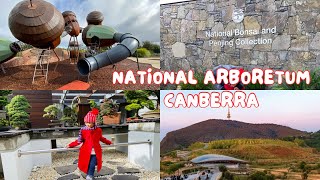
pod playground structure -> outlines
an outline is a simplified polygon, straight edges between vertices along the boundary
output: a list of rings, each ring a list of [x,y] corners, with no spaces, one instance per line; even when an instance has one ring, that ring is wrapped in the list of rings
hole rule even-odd
[[[103,25],[104,16],[100,11],[94,11],[89,13],[86,18],[87,24],[83,29],[78,22],[76,14],[71,11],[59,12],[55,6],[44,0],[22,0],[12,9],[8,19],[9,28],[12,34],[18,41],[14,42],[0,38],[0,63],[2,72],[0,89],[58,89],[62,90],[75,89],[83,90],[88,89],[142,89],[158,89],[160,85],[114,85],[112,82],[112,75],[115,70],[123,72],[130,70],[134,71],[152,69],[158,71],[149,64],[139,63],[138,57],[135,57],[135,53],[140,44],[139,40],[130,33],[121,33],[109,26]],[[34,62],[27,65],[17,65],[13,67],[3,67],[4,63],[14,58],[18,53],[32,49],[31,51],[35,58]],[[67,50],[57,50],[62,38],[66,37],[68,34],[70,37]],[[80,50],[80,44],[78,39],[82,33],[82,41],[86,47],[86,51]],[[19,58],[19,61],[27,61],[23,58]],[[135,60],[126,59],[133,56]],[[52,62],[53,57],[56,61]]]

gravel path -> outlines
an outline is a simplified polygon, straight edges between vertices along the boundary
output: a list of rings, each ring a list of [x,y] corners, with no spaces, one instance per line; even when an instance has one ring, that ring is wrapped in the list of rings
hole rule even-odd
[[[48,80],[48,84],[44,84],[44,77],[37,77],[34,84],[32,84],[32,79],[34,70],[34,66],[20,66],[16,67],[6,68],[6,74],[1,74],[0,79],[0,89],[4,89],[35,90],[51,90],[60,88],[62,86],[72,82],[75,80],[87,81],[87,77],[83,76],[80,76],[75,64],[70,64],[69,60],[65,60],[60,62],[55,72],[54,70],[56,63],[49,64]],[[116,89],[127,90],[134,90],[141,89],[156,90],[160,89],[160,85],[152,84],[146,84],[141,85],[140,80],[136,76],[137,84],[130,83],[129,85],[123,84],[113,84],[113,73],[115,70],[112,65],[109,65],[91,73],[90,78],[90,90],[112,90]],[[129,59],[126,59],[116,64],[116,72],[126,72],[131,69],[135,75],[138,70],[137,63]],[[154,68],[149,64],[140,63],[140,69],[145,71],[149,68],[152,68],[153,73],[160,70],[155,68]]]
[[[160,178],[160,172],[151,171],[147,171],[136,165],[130,163],[127,159],[127,154],[119,152],[112,150],[104,150],[103,153],[103,163],[102,165],[112,169],[116,171],[115,176],[117,173],[117,166],[119,166],[131,168],[139,168],[141,172],[142,173],[134,174],[135,175],[141,178],[139,179],[146,180],[159,180]],[[53,161],[52,166],[50,166],[38,167],[36,171],[31,173],[29,180],[41,180],[45,179],[50,180],[55,180],[59,177],[61,177],[54,169],[54,167],[58,167],[68,165],[72,165],[72,164],[78,157],[78,153],[76,152],[65,152],[63,153],[53,153],[52,155]],[[80,180],[84,180],[81,175],[80,171],[78,169],[73,173],[80,176]],[[109,161],[116,162],[120,164],[118,165],[114,165],[114,163],[110,164]],[[112,176],[104,176],[109,179]]]

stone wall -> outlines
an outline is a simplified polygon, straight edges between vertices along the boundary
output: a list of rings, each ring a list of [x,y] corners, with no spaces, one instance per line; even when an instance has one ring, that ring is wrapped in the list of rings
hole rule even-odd
[[[189,69],[200,70],[211,69],[216,66],[222,64],[230,64],[240,66],[248,70],[256,67],[289,70],[295,70],[312,69],[320,64],[320,0],[213,0],[199,0],[195,1],[161,5],[160,23],[161,25],[161,68],[166,71],[189,70]],[[256,29],[271,28],[276,26],[276,33],[272,34],[244,35],[236,38],[267,38],[272,39],[272,43],[264,45],[234,45],[233,47],[227,46],[210,46],[208,41],[213,38],[205,36],[207,31],[226,31],[232,29],[239,29],[243,30]],[[232,16],[234,8],[243,10],[244,14],[244,20],[240,23],[236,23],[232,20]],[[235,36],[229,37],[215,37],[215,39],[231,41],[235,40]]]

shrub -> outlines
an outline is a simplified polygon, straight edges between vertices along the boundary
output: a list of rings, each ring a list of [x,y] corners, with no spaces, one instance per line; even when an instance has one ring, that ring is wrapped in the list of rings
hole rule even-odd
[[[306,147],[307,146],[304,140],[297,138],[295,138],[295,140],[293,142],[301,147]]]
[[[183,163],[175,163],[170,165],[169,164],[168,171],[169,174],[173,173],[179,169],[185,166],[184,165]]]
[[[245,88],[245,90],[265,90],[269,87],[267,85],[263,84],[261,84],[257,82],[256,84],[249,83],[249,84],[244,86]]]
[[[180,84],[181,88],[181,90],[211,90],[213,89],[213,85],[209,83],[210,84],[204,84],[205,73],[204,75],[204,73],[200,73],[196,72],[194,75],[194,78],[197,80],[197,84]]]
[[[173,158],[177,158],[177,152],[175,151],[170,151],[172,152],[168,153],[168,157],[169,156]]]
[[[193,150],[200,149],[204,148],[205,144],[201,142],[196,142],[192,144],[188,147],[189,150]]]
[[[226,166],[222,165],[219,166],[219,171],[223,173],[225,173],[227,170]]]
[[[148,57],[152,56],[151,55],[150,51],[145,48],[141,48],[137,49],[135,56],[142,57],[143,58]]]
[[[307,82],[303,81],[299,84],[293,83],[295,84],[289,85],[284,82],[286,81],[282,81],[285,83],[283,83],[280,85],[276,85],[272,87],[272,89],[277,90],[316,90],[320,89],[320,68],[318,68],[311,71],[310,72],[310,76],[311,80],[310,84],[306,84],[306,83]]]
[[[260,171],[253,173],[255,174],[250,175],[249,179],[252,180],[274,180],[275,178],[275,176],[271,174],[267,174],[266,172],[258,172]]]
[[[234,179],[234,175],[228,171],[227,171],[223,173],[222,176],[222,180],[233,180]]]

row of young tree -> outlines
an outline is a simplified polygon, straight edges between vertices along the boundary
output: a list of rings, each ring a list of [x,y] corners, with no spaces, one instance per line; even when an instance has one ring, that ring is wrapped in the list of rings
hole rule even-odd
[[[274,139],[227,139],[225,140],[220,140],[212,141],[208,143],[208,149],[228,149],[235,145],[254,144],[277,144],[281,145],[284,144],[290,147],[291,143],[285,141]]]

